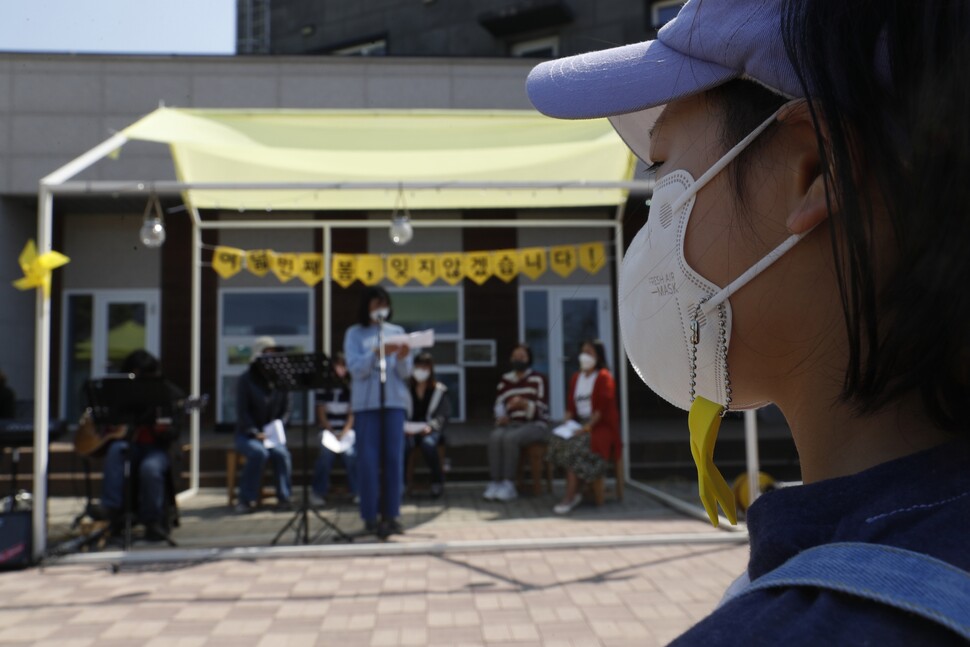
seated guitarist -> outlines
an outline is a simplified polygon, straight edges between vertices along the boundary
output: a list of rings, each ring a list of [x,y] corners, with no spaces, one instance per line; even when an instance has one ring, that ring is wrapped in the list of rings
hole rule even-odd
[[[171,463],[169,448],[180,435],[181,417],[176,410],[176,402],[185,397],[174,385],[166,383],[171,392],[172,406],[169,411],[157,412],[146,412],[146,420],[134,430],[130,455],[131,465],[131,479],[137,479],[130,491],[137,492],[137,504],[132,508],[137,520],[145,525],[145,539],[149,541],[163,541],[168,533],[165,502],[167,481]],[[124,453],[130,443],[123,439],[110,443],[104,458],[103,489],[101,504],[105,512],[116,524],[122,519],[124,500]],[[121,372],[133,374],[137,377],[153,377],[161,375],[159,361],[145,350],[136,350],[125,359],[121,367]]]

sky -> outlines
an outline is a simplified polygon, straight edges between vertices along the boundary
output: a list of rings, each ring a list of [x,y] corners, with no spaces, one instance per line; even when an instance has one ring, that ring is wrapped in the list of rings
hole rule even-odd
[[[233,54],[235,50],[235,0],[0,0],[0,51],[78,53],[186,54]]]

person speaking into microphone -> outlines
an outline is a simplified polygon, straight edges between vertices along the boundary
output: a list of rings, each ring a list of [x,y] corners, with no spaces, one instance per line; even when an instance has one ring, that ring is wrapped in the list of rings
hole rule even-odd
[[[367,530],[382,539],[404,532],[399,521],[402,479],[404,422],[409,400],[407,380],[413,370],[408,344],[388,344],[383,340],[404,334],[403,328],[389,322],[392,313],[390,296],[385,289],[375,286],[365,289],[360,302],[356,323],[347,330],[344,339],[344,351],[352,380],[351,407],[355,415],[360,507],[360,513]]]

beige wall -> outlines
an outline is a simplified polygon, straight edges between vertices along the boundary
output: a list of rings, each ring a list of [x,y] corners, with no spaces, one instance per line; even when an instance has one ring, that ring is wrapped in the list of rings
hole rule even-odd
[[[69,214],[64,217],[64,237],[61,251],[72,259],[61,271],[64,289],[128,289],[143,288],[158,289],[160,280],[161,250],[145,248],[137,237],[142,223],[142,214],[113,214],[107,215]]]
[[[381,59],[321,57],[134,57],[0,54],[0,194],[36,194],[39,179],[159,106],[222,108],[403,108],[530,109],[523,83],[535,61],[516,59]],[[166,146],[139,143],[127,145],[119,160],[103,162],[83,177],[90,179],[172,179],[173,170]]]

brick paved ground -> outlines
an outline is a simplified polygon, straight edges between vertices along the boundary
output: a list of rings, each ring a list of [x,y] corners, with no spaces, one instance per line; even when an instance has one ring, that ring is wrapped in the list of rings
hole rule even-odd
[[[117,645],[233,645],[338,645],[345,647],[360,645],[663,645],[713,608],[727,584],[745,567],[747,545],[619,545],[630,538],[684,533],[710,536],[711,526],[676,514],[631,490],[623,502],[597,508],[585,506],[566,519],[547,513],[552,497],[497,507],[478,506],[476,491],[453,487],[446,504],[418,499],[404,508],[409,533],[396,542],[436,542],[440,545],[472,539],[532,539],[539,547],[561,537],[596,536],[602,545],[582,548],[477,551],[443,550],[434,554],[333,556],[324,545],[314,557],[127,564],[116,573],[102,564],[57,565],[0,575],[0,645],[112,646]],[[269,512],[249,521],[258,529],[240,533],[236,517],[205,518],[206,497],[216,497],[213,491],[183,505],[187,523],[175,534],[181,543],[201,546],[204,533],[247,538],[245,545],[260,542],[287,517]],[[67,506],[59,513],[53,519],[62,524]],[[353,514],[340,512],[350,523]]]

